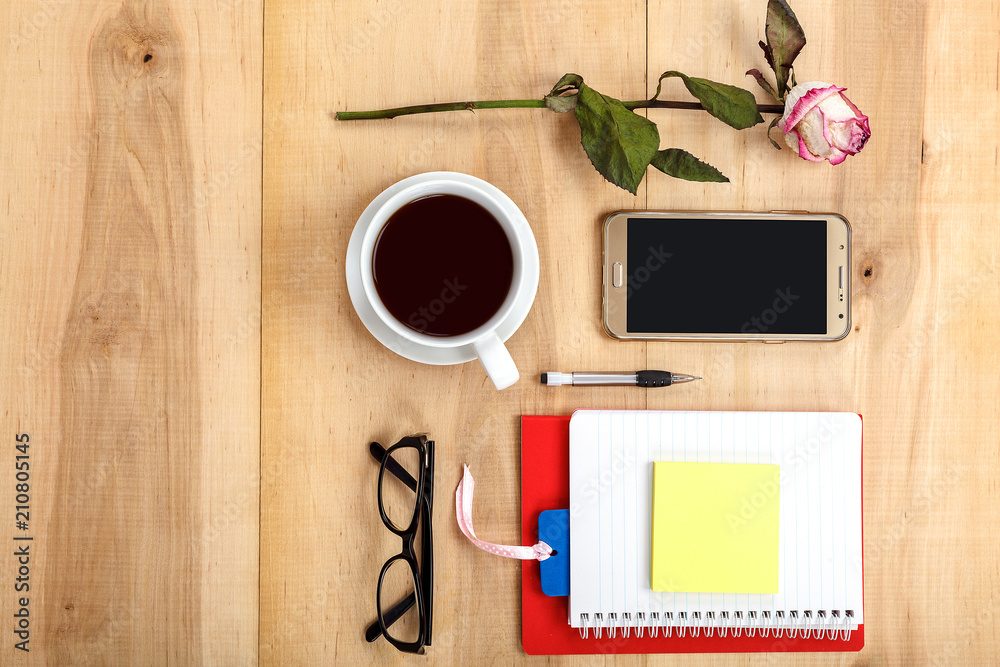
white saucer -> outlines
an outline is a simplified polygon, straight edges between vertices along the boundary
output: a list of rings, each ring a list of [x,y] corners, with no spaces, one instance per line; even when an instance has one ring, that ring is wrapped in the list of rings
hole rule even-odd
[[[348,291],[355,310],[368,331],[382,344],[400,356],[421,363],[433,365],[453,365],[476,360],[477,356],[471,344],[452,348],[442,348],[423,345],[400,336],[382,321],[368,302],[363,289],[360,266],[362,241],[378,210],[384,202],[406,187],[427,181],[446,178],[467,183],[485,190],[515,219],[526,220],[523,214],[509,197],[492,185],[474,177],[456,172],[429,172],[403,179],[386,189],[371,202],[361,215],[351,235],[345,260]],[[524,276],[526,287],[515,301],[509,315],[497,328],[496,333],[504,342],[516,331],[526,318],[535,297],[539,278],[539,259],[535,238],[531,235],[525,239]]]

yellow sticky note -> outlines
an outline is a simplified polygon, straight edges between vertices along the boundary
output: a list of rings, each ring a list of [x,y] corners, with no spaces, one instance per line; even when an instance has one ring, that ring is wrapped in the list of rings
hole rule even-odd
[[[770,594],[778,593],[778,571],[780,466],[768,464],[654,462],[652,524],[652,590],[662,592],[688,592]]]

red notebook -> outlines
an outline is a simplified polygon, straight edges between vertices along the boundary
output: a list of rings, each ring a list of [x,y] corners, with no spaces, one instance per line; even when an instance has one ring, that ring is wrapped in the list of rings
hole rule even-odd
[[[589,654],[685,653],[790,652],[860,651],[864,644],[864,625],[851,633],[849,640],[829,639],[747,636],[706,636],[636,637],[610,636],[582,638],[578,630],[569,625],[568,597],[549,597],[542,592],[538,561],[524,561],[522,572],[522,641],[525,652],[532,655]],[[538,515],[544,510],[569,508],[569,416],[523,416],[521,437],[522,455],[522,544],[532,544],[538,541]]]

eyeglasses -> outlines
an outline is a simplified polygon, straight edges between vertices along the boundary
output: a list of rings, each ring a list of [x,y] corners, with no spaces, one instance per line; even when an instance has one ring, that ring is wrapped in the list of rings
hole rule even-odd
[[[382,636],[400,651],[423,654],[425,646],[431,645],[433,587],[433,555],[432,522],[434,453],[434,442],[423,436],[410,436],[401,439],[387,450],[375,441],[369,445],[370,453],[380,464],[378,483],[378,507],[383,524],[402,539],[402,552],[386,560],[379,575],[376,600],[377,620],[366,629],[366,641],[371,642]],[[421,556],[418,564],[415,545],[420,524]]]

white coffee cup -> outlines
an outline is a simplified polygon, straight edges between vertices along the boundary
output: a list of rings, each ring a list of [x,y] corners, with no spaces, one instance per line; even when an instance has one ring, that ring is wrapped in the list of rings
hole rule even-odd
[[[526,272],[528,262],[537,267],[538,253],[533,234],[524,216],[510,200],[502,203],[489,191],[499,192],[485,182],[467,175],[448,172],[438,172],[396,192],[375,210],[361,241],[359,266],[364,298],[382,323],[403,340],[430,348],[457,348],[470,346],[497,389],[507,388],[519,380],[519,373],[497,330],[511,314],[516,302],[531,304],[537,287],[537,272]],[[439,194],[460,196],[479,204],[497,220],[507,237],[513,257],[513,275],[510,289],[498,311],[484,324],[469,332],[453,336],[432,336],[415,331],[395,318],[381,301],[375,286],[372,261],[377,239],[391,216],[405,204],[424,197]]]

